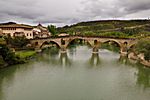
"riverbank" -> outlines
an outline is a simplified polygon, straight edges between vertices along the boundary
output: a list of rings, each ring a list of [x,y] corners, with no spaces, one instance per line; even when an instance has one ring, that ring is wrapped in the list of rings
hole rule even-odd
[[[17,59],[18,63],[15,64],[18,64],[26,63],[31,59],[37,54],[36,51],[30,50],[25,50],[21,51],[17,51],[16,50],[15,55]],[[0,68],[3,68],[11,66],[6,62],[5,62],[1,56],[0,57]]]
[[[137,61],[145,66],[150,68],[150,61],[145,60],[144,55],[145,54],[138,54],[138,55],[132,52],[128,54],[128,58],[133,60]]]
[[[28,51],[17,51],[16,50],[15,55],[21,59],[27,59],[32,57],[36,55],[36,51],[26,50]]]

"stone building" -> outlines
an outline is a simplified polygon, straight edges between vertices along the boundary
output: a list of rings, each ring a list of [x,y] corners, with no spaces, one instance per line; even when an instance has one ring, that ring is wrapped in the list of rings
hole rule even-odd
[[[36,37],[41,38],[45,37],[49,37],[51,34],[48,32],[47,28],[43,27],[40,23],[38,26],[33,26],[22,24],[10,23],[6,23],[8,24],[0,24],[0,35],[10,35],[11,37],[20,36],[24,36],[28,39],[32,39]]]
[[[40,24],[36,25],[38,26],[35,26],[33,30],[34,38],[44,38],[52,36],[51,35],[51,33],[46,29],[48,28],[44,27]]]

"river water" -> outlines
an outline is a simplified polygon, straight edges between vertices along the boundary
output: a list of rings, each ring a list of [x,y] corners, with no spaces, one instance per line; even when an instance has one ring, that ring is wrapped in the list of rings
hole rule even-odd
[[[86,46],[76,46],[78,47],[68,49],[66,53],[60,53],[60,50],[52,49],[46,50],[28,63],[21,65],[14,66],[4,69],[0,69],[0,100],[150,100],[150,69],[143,67],[142,65],[134,64],[134,61],[128,61],[126,58],[122,57],[117,53],[112,52],[105,49],[101,49],[98,54],[92,54],[92,49]]]

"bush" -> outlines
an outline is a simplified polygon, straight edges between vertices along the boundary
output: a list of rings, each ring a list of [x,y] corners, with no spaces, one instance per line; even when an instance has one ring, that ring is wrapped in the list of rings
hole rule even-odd
[[[15,53],[14,53],[5,45],[0,44],[0,54],[2,57],[4,61],[10,65],[21,63],[20,59],[16,57],[18,56],[15,56]]]
[[[5,37],[5,39],[8,45],[12,45],[10,46],[17,48],[22,48],[26,46],[29,42],[29,40],[24,36],[20,37],[16,37],[12,38],[10,36],[6,36],[8,37]]]
[[[135,47],[136,52],[140,53],[144,53],[145,57],[146,60],[150,60],[150,40],[148,39],[143,39],[139,41]]]

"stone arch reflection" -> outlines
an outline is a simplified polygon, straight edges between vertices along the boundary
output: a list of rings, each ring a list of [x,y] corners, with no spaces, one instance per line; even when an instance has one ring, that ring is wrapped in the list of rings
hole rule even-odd
[[[90,68],[97,67],[101,64],[101,59],[100,61],[99,53],[92,53],[92,55],[90,59],[89,60],[89,66]]]
[[[125,65],[129,63],[127,56],[124,56],[120,55],[119,59],[119,63],[124,64],[125,64]]]
[[[60,53],[59,62],[60,63],[62,67],[69,67],[71,64],[71,62],[67,54],[68,53]]]

